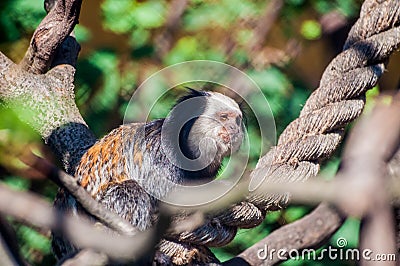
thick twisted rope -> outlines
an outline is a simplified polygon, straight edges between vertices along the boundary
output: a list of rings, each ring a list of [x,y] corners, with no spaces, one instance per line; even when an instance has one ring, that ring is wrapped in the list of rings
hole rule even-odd
[[[387,1],[367,0],[363,5],[360,13],[360,17],[351,30],[344,46],[343,52],[333,59],[324,72],[320,83],[320,87],[311,94],[297,119],[288,125],[280,137],[277,145],[260,159],[250,177],[265,182],[300,182],[317,175],[321,162],[331,156],[342,140],[345,126],[360,115],[365,105],[365,92],[376,85],[385,68],[384,63],[393,51],[399,47],[400,41],[400,1],[395,0]],[[267,211],[279,209],[288,203],[289,195],[260,195],[256,191],[248,196],[247,200],[231,207],[211,218],[207,224],[193,231],[171,236],[174,242],[165,243],[161,250],[167,255],[175,258],[188,251],[187,245],[223,246],[232,240],[236,233],[238,228],[253,228],[262,222]],[[180,243],[187,243],[184,247]],[[198,255],[193,259],[200,259]]]

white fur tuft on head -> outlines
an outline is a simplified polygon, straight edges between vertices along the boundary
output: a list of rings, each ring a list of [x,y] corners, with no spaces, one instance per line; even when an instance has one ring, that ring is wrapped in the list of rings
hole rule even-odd
[[[195,152],[206,153],[207,160],[213,159],[219,163],[222,161],[222,158],[228,156],[232,153],[237,151],[242,143],[243,137],[242,112],[238,104],[231,98],[217,92],[207,92],[205,107],[203,112],[193,124],[188,136],[188,141],[189,147]],[[213,158],[209,158],[209,156],[213,156]]]

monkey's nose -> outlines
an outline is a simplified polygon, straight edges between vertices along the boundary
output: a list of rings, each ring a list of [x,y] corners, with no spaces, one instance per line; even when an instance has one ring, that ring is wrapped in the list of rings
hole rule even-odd
[[[228,134],[233,135],[237,134],[238,133],[238,129],[236,125],[234,124],[228,124],[230,125],[226,125],[225,128]]]
[[[231,135],[235,135],[239,133],[240,132],[240,128],[235,124],[232,123],[231,125],[231,123],[225,126],[227,133]]]

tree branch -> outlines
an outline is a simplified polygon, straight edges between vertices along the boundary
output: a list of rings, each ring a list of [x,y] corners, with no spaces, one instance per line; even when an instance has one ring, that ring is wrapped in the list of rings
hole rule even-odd
[[[139,231],[135,228],[127,221],[116,214],[106,209],[94,199],[90,195],[85,189],[78,184],[75,178],[65,173],[43,159],[31,153],[23,158],[24,163],[38,171],[58,185],[58,186],[67,190],[81,205],[85,210],[110,228],[122,234],[131,235],[136,235]]]
[[[22,69],[35,74],[42,74],[47,72],[55,55],[57,49],[70,33],[78,22],[81,5],[82,0],[57,0],[54,5],[35,31],[31,40],[30,45],[23,59],[19,65]]]
[[[87,266],[98,266],[109,265],[109,261],[108,257],[104,254],[95,252],[93,250],[89,249],[85,249],[80,251],[72,256],[59,261],[57,265],[64,266],[84,265]]]
[[[14,64],[4,54],[0,53],[0,99],[7,105],[15,110],[21,119],[31,125],[43,138],[61,160],[67,173],[73,175],[76,166],[87,149],[95,143],[96,139],[86,124],[75,104],[74,87],[74,78],[76,61],[80,48],[73,35],[69,36],[78,20],[82,0],[56,0],[54,6],[43,20],[33,35],[27,53],[19,65]],[[51,71],[47,72],[50,65],[54,66]]]
[[[28,265],[22,258],[20,254],[17,239],[14,230],[4,217],[0,216],[0,264],[5,266],[10,265]]]
[[[102,227],[96,227],[91,222],[75,216],[63,215],[55,211],[49,203],[30,193],[24,192],[13,191],[3,185],[0,185],[0,213],[11,216],[24,223],[42,229],[50,229],[61,233],[66,236],[76,245],[82,248],[87,248],[104,253],[112,260],[121,261],[132,261],[138,259],[150,249],[154,248],[155,243],[158,239],[155,232],[166,225],[156,225],[155,228],[139,233],[133,237],[117,235],[107,231],[101,230]]]
[[[392,208],[390,204],[391,200],[388,195],[387,190],[391,181],[388,177],[387,172],[387,164],[399,147],[400,139],[400,119],[397,117],[400,112],[400,92],[395,97],[385,96],[371,115],[369,121],[362,120],[354,129],[348,140],[349,144],[346,148],[343,159],[345,163],[343,167],[343,171],[353,175],[359,179],[360,187],[364,186],[365,193],[361,200],[361,209],[364,207],[360,238],[360,250],[365,250],[370,249],[374,254],[396,254],[395,229]],[[368,261],[362,256],[361,265],[396,265],[396,261]]]

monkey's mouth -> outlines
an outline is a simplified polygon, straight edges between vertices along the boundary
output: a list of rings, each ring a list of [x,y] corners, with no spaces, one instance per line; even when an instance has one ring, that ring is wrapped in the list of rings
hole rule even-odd
[[[224,144],[229,144],[231,142],[231,138],[229,133],[225,130],[221,131],[218,135],[220,137]]]
[[[235,132],[229,131],[225,129],[222,129],[218,134],[219,137],[225,145],[229,147],[234,146],[236,145],[234,144],[238,141],[238,137],[240,134],[240,132],[236,131]]]

